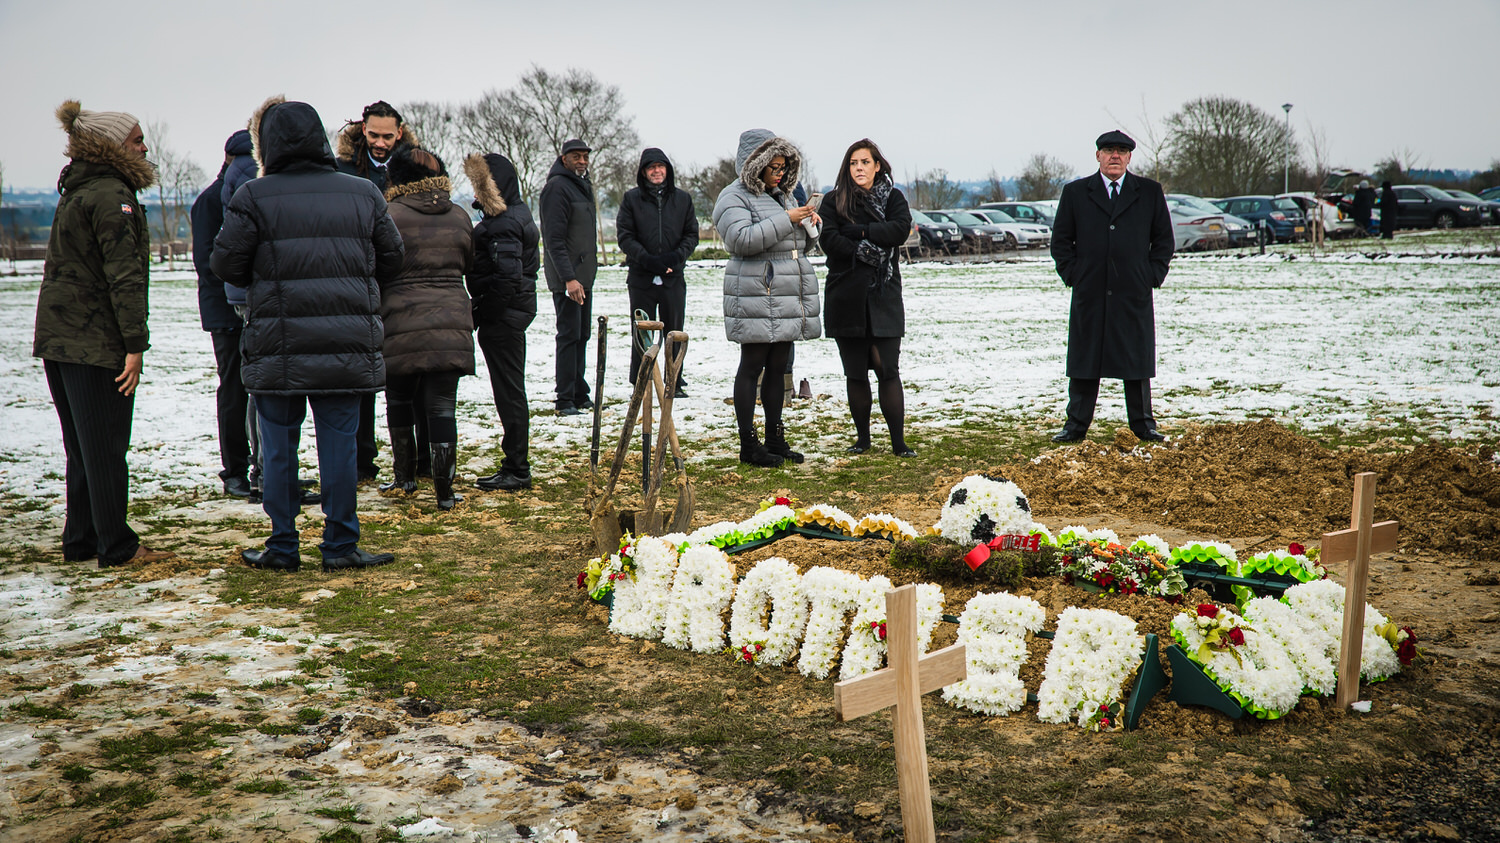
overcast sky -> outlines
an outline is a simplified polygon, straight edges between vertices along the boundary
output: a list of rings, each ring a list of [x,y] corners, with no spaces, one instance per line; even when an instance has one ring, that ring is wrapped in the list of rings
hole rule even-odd
[[[1037,151],[1061,158],[1081,174],[1094,171],[1093,138],[1118,125],[1137,137],[1193,97],[1224,96],[1245,100],[1279,116],[1284,102],[1299,140],[1322,134],[1331,163],[1364,169],[1394,152],[1410,150],[1426,167],[1484,169],[1500,156],[1500,114],[1495,94],[1500,5],[1496,0],[1329,0],[1325,2],[968,2],[762,3],[480,2],[476,0],[215,3],[204,0],[142,0],[132,3],[0,0],[0,74],[8,123],[0,147],[6,187],[50,187],[63,163],[64,136],[53,115],[62,100],[77,97],[88,110],[123,110],[170,127],[164,141],[214,172],[225,140],[269,94],[312,103],[331,129],[372,101],[471,101],[489,88],[509,87],[534,64],[553,70],[579,67],[620,88],[643,144],[662,147],[682,169],[732,154],[740,130],[767,127],[802,145],[820,182],[831,183],[846,145],[866,135],[878,141],[900,178],[940,166],[960,180],[1015,175]]]

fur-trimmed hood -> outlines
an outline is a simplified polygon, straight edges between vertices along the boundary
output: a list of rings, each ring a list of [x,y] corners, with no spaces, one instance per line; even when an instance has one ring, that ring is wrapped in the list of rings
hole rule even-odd
[[[334,159],[321,119],[315,109],[307,103],[286,100],[282,94],[267,99],[252,115],[248,128],[251,137],[253,154],[258,166],[258,175],[263,176],[279,172],[299,164],[309,164],[330,168],[334,167]]]
[[[362,120],[348,124],[338,132],[336,155],[339,160],[357,164],[362,160],[361,156],[367,156],[368,145],[364,138]],[[402,130],[402,137],[398,143],[420,147],[420,142],[415,132],[409,124],[403,122],[399,125]]]
[[[759,195],[765,192],[765,185],[759,175],[773,158],[781,154],[785,159],[787,168],[781,182],[780,191],[788,197],[799,181],[801,173],[801,153],[792,142],[765,129],[752,129],[741,133],[736,158],[736,165],[741,182],[752,195]]]
[[[439,213],[445,211],[452,205],[451,198],[452,187],[451,180],[446,176],[432,176],[411,182],[391,186],[386,189],[384,194],[388,203],[402,197],[430,194],[430,198],[424,196],[420,201],[408,201],[406,204],[425,213]]]
[[[117,143],[96,133],[84,131],[72,131],[73,125],[82,107],[78,101],[71,100],[64,103],[57,111],[57,116],[69,138],[64,154],[74,162],[87,162],[115,169],[133,191],[143,190],[155,183],[157,177],[156,168],[143,156],[136,155]],[[69,169],[65,168],[59,179],[59,192]]]
[[[505,156],[495,153],[484,154],[474,153],[465,158],[464,171],[475,193],[474,207],[482,211],[486,217],[500,216],[513,204],[520,203],[519,180],[514,166]]]

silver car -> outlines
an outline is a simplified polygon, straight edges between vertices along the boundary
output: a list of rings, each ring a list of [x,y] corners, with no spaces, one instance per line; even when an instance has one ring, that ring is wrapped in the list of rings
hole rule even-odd
[[[1005,232],[1006,246],[1010,248],[1044,248],[1050,245],[1051,235],[1051,227],[1037,223],[1021,223],[1003,211],[995,208],[982,207],[977,209],[970,209],[969,213],[979,216]]]
[[[1174,214],[1174,229],[1179,210],[1182,215],[1220,216],[1231,247],[1238,247],[1256,243],[1256,227],[1245,219],[1225,213],[1203,198],[1186,194],[1166,194],[1166,199],[1169,209]]]

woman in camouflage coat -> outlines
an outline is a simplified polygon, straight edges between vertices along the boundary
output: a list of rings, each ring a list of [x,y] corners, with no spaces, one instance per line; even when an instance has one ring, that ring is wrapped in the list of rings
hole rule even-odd
[[[155,182],[154,167],[144,158],[147,148],[137,119],[127,113],[85,111],[77,101],[67,101],[56,112],[70,139],[66,153],[71,160],[59,176],[60,199],[52,226],[37,307],[32,355],[41,359],[62,427],[66,465],[66,516],[62,538],[64,558],[72,562],[98,558],[99,567],[156,561],[173,555],[145,548],[127,522],[128,456],[134,398],[149,341],[147,309],[149,238],[144,211],[135,194]]]

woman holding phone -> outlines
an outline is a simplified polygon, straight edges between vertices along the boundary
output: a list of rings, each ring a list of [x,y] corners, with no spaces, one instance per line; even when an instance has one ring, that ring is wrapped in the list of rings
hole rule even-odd
[[[713,222],[731,255],[723,282],[726,338],[741,345],[741,357],[734,384],[734,404],[740,441],[740,461],[755,466],[778,467],[786,460],[801,464],[803,456],[788,446],[782,421],[784,374],[792,342],[821,337],[817,277],[805,253],[815,239],[820,218],[812,204],[797,205],[790,192],[800,178],[802,155],[795,145],[765,129],[752,129],[741,134],[735,163],[739,177],[719,194],[713,213]],[[756,381],[761,381],[761,401],[765,415],[765,443],[757,437],[754,424]]]
[[[871,448],[870,417],[873,401],[868,372],[875,371],[881,410],[887,424],[893,453],[901,458],[917,456],[904,440],[904,394],[899,372],[900,340],[904,333],[904,310],[897,249],[906,241],[913,225],[908,203],[892,181],[890,166],[873,140],[861,139],[848,148],[833,191],[822,200],[823,225],[819,243],[827,256],[827,333],[836,340],[845,377],[850,411],[856,432],[856,441],[845,450],[852,454],[864,453]]]

